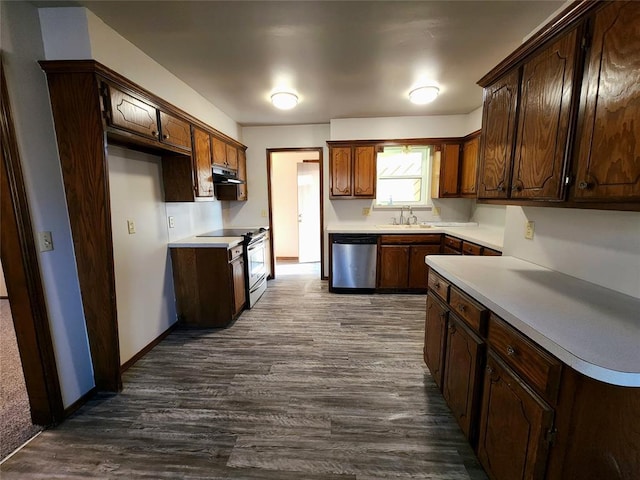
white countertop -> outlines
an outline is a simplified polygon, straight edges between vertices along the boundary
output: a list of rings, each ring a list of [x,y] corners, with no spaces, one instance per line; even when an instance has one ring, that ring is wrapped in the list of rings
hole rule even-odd
[[[372,225],[330,225],[325,229],[329,233],[357,233],[380,234],[429,234],[427,233],[439,234],[443,233],[476,243],[486,247],[501,251],[503,247],[504,230],[501,228],[484,226],[473,223],[463,226],[440,226],[436,225],[428,227],[414,226]]]
[[[436,271],[565,363],[589,377],[616,385],[640,387],[640,300],[614,291],[513,257],[493,257],[432,255],[425,258],[425,262]]]
[[[169,248],[230,248],[242,243],[242,237],[204,237],[192,236],[187,238],[168,243]]]

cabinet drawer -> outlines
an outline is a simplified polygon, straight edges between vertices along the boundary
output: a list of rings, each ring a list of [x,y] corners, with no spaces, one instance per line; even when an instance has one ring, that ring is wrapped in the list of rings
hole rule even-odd
[[[489,320],[488,333],[488,341],[493,350],[499,354],[509,366],[513,368],[528,384],[549,402],[555,403],[558,391],[562,364],[523,335],[494,314],[492,313]]]
[[[483,248],[482,255],[485,256],[500,256],[503,254],[502,253],[496,250],[490,249],[486,247]]]
[[[478,245],[466,241],[462,241],[462,249],[463,255],[474,255],[478,256],[481,255],[482,251],[482,247]]]
[[[409,234],[405,235],[401,234],[394,234],[392,235],[381,235],[380,240],[381,244],[439,244],[441,240],[441,236],[438,234]]]
[[[459,252],[461,250],[462,246],[462,240],[452,237],[445,235],[444,240],[444,246],[455,250]]]
[[[449,305],[453,311],[478,333],[483,334],[486,330],[486,321],[488,314],[488,310],[483,306],[465,294],[455,287],[452,287],[450,293]]]
[[[242,255],[243,251],[243,245],[241,244],[236,246],[229,248],[228,252],[229,258],[229,260],[231,260]]]
[[[452,255],[461,255],[461,252],[459,251],[446,246],[445,246],[443,250],[443,254]]]
[[[430,268],[428,278],[428,288],[446,302],[448,301],[450,287],[450,283],[443,278],[432,270]]]

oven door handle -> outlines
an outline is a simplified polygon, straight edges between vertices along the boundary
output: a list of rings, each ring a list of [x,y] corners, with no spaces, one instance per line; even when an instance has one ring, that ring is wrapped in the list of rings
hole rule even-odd
[[[250,293],[251,293],[259,289],[261,286],[266,280],[266,274],[264,274],[260,276],[260,277],[254,284],[252,288],[250,289]]]

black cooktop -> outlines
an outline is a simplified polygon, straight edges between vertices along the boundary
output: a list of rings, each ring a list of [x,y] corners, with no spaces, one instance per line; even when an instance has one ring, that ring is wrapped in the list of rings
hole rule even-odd
[[[262,227],[251,227],[247,228],[238,228],[222,229],[211,231],[196,236],[200,237],[246,237],[252,237],[261,233],[267,230],[266,228]]]

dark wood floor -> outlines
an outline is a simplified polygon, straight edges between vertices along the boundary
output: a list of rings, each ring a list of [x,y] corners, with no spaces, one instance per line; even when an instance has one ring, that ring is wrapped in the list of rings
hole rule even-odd
[[[270,282],[267,292],[253,310],[245,312],[233,326],[221,331],[176,330],[125,374],[123,392],[117,395],[98,395],[59,427],[47,430],[1,466],[1,479],[71,478],[292,479],[486,479],[422,361],[424,296],[394,295],[329,295],[326,284],[315,277],[286,275]]]

